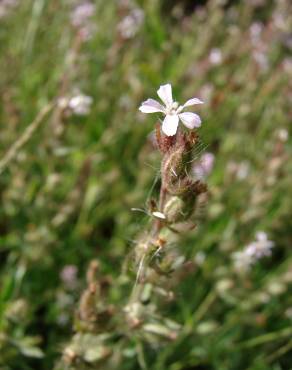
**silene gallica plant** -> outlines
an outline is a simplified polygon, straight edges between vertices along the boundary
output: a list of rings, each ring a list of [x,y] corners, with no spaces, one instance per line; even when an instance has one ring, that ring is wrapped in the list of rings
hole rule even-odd
[[[147,214],[150,219],[150,224],[140,232],[135,242],[134,253],[131,252],[120,277],[115,282],[118,291],[123,293],[123,297],[114,304],[110,296],[111,279],[101,275],[98,261],[92,261],[87,272],[87,280],[88,286],[81,297],[75,319],[75,334],[64,350],[62,359],[57,368],[62,370],[65,366],[74,369],[100,368],[113,369],[121,368],[124,358],[132,358],[133,365],[138,363],[140,368],[146,368],[146,361],[143,348],[147,345],[147,350],[156,352],[164,341],[175,341],[181,331],[181,326],[173,319],[160,310],[164,303],[171,304],[175,299],[174,288],[188,271],[191,263],[186,260],[183,245],[179,242],[181,237],[196,228],[196,211],[206,202],[207,186],[202,180],[202,176],[196,177],[197,148],[200,142],[196,128],[200,127],[202,121],[197,113],[183,112],[184,108],[203,103],[200,99],[194,97],[181,106],[173,100],[171,84],[167,84],[160,87],[157,92],[164,105],[153,99],[149,99],[143,102],[139,109],[144,113],[161,113],[165,115],[162,125],[158,122],[155,129],[155,145],[162,155],[160,171],[160,188],[157,199],[149,199]]]

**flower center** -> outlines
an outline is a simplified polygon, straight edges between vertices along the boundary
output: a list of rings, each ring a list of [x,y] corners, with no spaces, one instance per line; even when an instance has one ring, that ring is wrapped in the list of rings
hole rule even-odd
[[[178,102],[174,102],[168,107],[167,114],[173,115],[176,115],[179,107],[179,103]]]

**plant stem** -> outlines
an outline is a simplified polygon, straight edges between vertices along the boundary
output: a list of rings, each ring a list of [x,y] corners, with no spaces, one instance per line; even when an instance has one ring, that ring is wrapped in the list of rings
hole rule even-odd
[[[28,126],[20,137],[10,148],[4,156],[0,161],[0,175],[8,165],[17,155],[17,154],[21,147],[25,145],[29,140],[41,124],[44,119],[49,112],[50,112],[54,105],[54,103],[50,103],[44,107],[39,113],[32,123]]]

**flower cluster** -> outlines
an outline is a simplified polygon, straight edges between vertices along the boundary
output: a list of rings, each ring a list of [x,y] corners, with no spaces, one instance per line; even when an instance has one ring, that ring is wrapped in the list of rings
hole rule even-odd
[[[270,256],[272,252],[272,248],[274,247],[274,242],[269,240],[266,233],[262,231],[258,231],[256,235],[256,240],[246,246],[243,251],[238,252],[233,255],[235,267],[237,271],[243,272],[249,270],[251,266],[264,257]]]
[[[121,20],[117,27],[118,31],[122,37],[122,38],[127,39],[133,38],[136,34],[140,28],[143,23],[144,19],[144,11],[138,8],[136,8],[131,10],[129,14]]]
[[[19,5],[19,0],[1,0],[0,3],[0,19],[8,15],[11,10]]]
[[[76,95],[69,98],[65,97],[63,97],[59,99],[59,107],[63,110],[68,112],[66,113],[82,116],[88,115],[90,112],[90,108],[92,104],[93,100],[92,97],[85,95],[80,93]]]
[[[200,116],[196,114],[191,112],[183,112],[184,108],[194,105],[203,104],[201,100],[197,98],[193,98],[187,101],[185,104],[181,105],[177,102],[173,100],[171,84],[167,84],[163,85],[158,89],[157,93],[159,97],[164,104],[164,106],[157,101],[153,99],[148,99],[142,103],[139,109],[142,113],[155,113],[159,112],[163,113],[165,117],[162,124],[162,129],[163,133],[167,136],[174,136],[177,132],[179,121],[181,121],[188,129],[192,129],[197,128],[201,126],[201,121]]]
[[[94,27],[92,22],[90,18],[94,15],[96,9],[94,4],[89,1],[86,1],[82,3],[77,5],[73,10],[71,14],[71,23],[73,27],[77,30],[81,38],[85,40],[89,39],[92,35]]]

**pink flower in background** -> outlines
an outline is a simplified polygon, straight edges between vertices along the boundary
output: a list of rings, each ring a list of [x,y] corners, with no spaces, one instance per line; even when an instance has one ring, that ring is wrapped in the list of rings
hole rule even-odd
[[[86,95],[80,94],[75,96],[70,99],[68,105],[71,110],[77,115],[82,115],[80,116],[88,115],[90,112],[90,108],[92,104],[93,100],[92,97]]]
[[[241,251],[237,252],[233,254],[235,268],[240,272],[244,272],[249,270],[251,266],[257,262],[261,258],[269,256],[272,254],[272,249],[274,246],[274,242],[268,239],[267,235],[264,231],[260,231],[256,233],[256,240],[249,244]]]
[[[19,0],[0,0],[0,18],[2,18],[8,15],[11,10],[19,5]]]
[[[82,38],[82,39],[86,40],[90,38],[93,32],[94,28],[93,24],[90,19],[94,14],[96,9],[95,5],[89,1],[85,1],[85,2],[78,4],[73,10],[71,14],[71,23],[77,30],[78,28],[79,33]]]
[[[183,105],[179,105],[179,103],[173,100],[172,93],[172,89],[171,84],[164,84],[158,89],[157,93],[164,105],[153,99],[149,99],[143,102],[139,108],[142,113],[155,113],[159,112],[163,113],[165,117],[162,124],[162,130],[166,136],[174,136],[177,131],[179,120],[189,129],[193,129],[201,126],[201,121],[200,116],[196,114],[191,112],[182,112],[184,108],[190,106],[198,104],[204,104],[201,100],[197,98],[193,98],[189,100]]]
[[[84,116],[89,114],[90,112],[91,106],[93,102],[93,98],[90,96],[85,95],[81,93],[79,93],[75,95],[70,97],[63,97],[59,98],[58,103],[59,107],[63,110],[68,110],[67,114],[68,113],[75,114],[75,115]]]
[[[73,265],[65,265],[60,274],[60,278],[67,288],[72,289],[76,287],[77,283],[77,275],[78,271],[77,266]]]
[[[83,26],[87,24],[88,19],[94,15],[95,9],[95,5],[90,2],[85,2],[76,6],[76,8],[72,11],[71,16],[71,21],[72,25],[78,28]]]
[[[135,36],[138,31],[144,20],[144,13],[142,9],[136,8],[131,11],[127,16],[122,19],[117,28],[121,35],[124,39],[129,39]]]
[[[200,161],[193,166],[192,171],[194,175],[195,176],[199,178],[206,178],[211,172],[213,168],[214,164],[215,157],[213,153],[207,152],[202,155]]]
[[[245,251],[247,255],[252,256],[253,260],[257,260],[261,258],[266,256],[270,256],[272,252],[271,251],[274,246],[274,242],[269,240],[266,233],[262,231],[261,231],[256,234],[256,241],[255,241],[251,243],[247,246]]]

